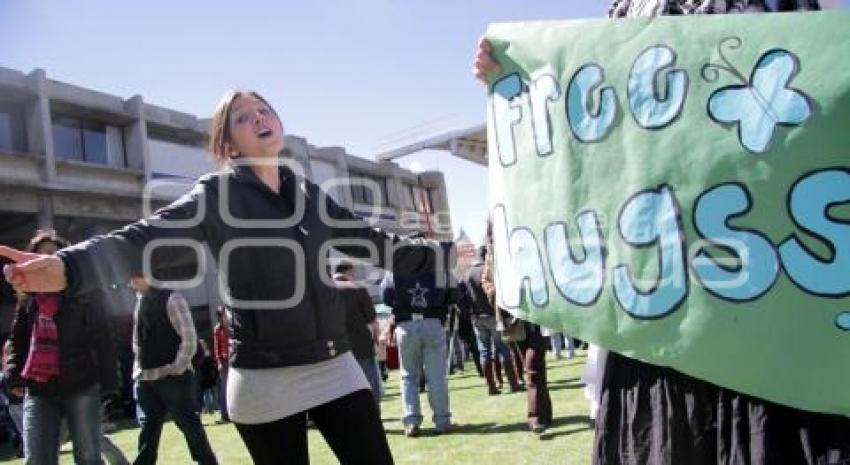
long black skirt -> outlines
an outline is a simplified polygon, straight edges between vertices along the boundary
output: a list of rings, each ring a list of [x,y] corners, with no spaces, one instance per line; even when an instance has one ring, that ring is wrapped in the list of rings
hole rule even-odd
[[[850,417],[813,413],[779,405],[716,386],[673,370],[637,361],[612,352],[608,355],[603,383],[600,409],[597,418],[593,464],[598,465],[825,465],[850,464]]]

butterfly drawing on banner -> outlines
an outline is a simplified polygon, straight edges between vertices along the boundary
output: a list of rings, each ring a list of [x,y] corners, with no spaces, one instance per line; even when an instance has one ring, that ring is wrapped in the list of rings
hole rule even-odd
[[[719,70],[727,71],[737,77],[741,83],[720,88],[710,95],[707,106],[710,117],[720,123],[737,124],[739,140],[743,147],[752,153],[764,153],[769,149],[778,125],[787,126],[798,126],[810,118],[813,112],[810,98],[801,91],[789,86],[799,69],[799,62],[794,54],[786,50],[776,49],[765,52],[757,61],[748,80],[726,60],[722,47],[727,44],[730,49],[740,48],[741,38],[731,37],[720,42],[718,50],[725,65],[711,63],[703,66],[702,73],[704,80],[715,83],[719,77]]]

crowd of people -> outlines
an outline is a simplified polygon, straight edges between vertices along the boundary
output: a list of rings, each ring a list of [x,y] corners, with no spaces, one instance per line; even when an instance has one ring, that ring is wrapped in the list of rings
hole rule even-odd
[[[333,278],[337,284],[349,347],[367,382],[373,403],[379,412],[384,376],[376,354],[391,344],[398,349],[405,436],[418,437],[423,418],[419,404],[420,383],[427,392],[437,434],[453,430],[449,405],[448,371],[449,357],[448,341],[455,332],[449,321],[474,328],[471,338],[458,341],[461,355],[472,349],[481,357],[477,362],[487,395],[499,395],[505,377],[511,393],[529,390],[528,417],[530,431],[541,434],[551,421],[551,407],[546,389],[541,336],[529,323],[525,338],[503,342],[501,324],[509,315],[496,316],[492,288],[484,268],[488,247],[481,247],[478,261],[461,277],[450,271],[441,277],[433,272],[389,274],[382,286],[381,300],[392,309],[392,316],[381,330],[373,300],[366,288],[354,280],[354,265],[346,259],[335,264]],[[21,293],[11,336],[4,347],[2,383],[3,407],[19,451],[31,464],[56,463],[65,435],[71,439],[75,463],[129,463],[122,451],[103,433],[104,407],[120,402],[120,362],[116,356],[115,339],[101,291],[73,298],[54,293]],[[140,271],[130,271],[129,285],[137,294],[137,304],[133,313],[131,398],[122,400],[135,405],[135,416],[140,427],[135,464],[155,464],[165,417],[169,414],[183,435],[194,461],[206,464],[218,463],[201,423],[201,413],[221,412],[217,423],[229,423],[226,391],[232,331],[230,308],[219,306],[210,350],[206,341],[198,337],[189,304],[179,291],[153,287]],[[51,254],[70,245],[54,231],[38,231],[26,249],[34,253]],[[466,356],[458,360],[461,370]]]
[[[169,414],[183,435],[193,460],[203,464],[218,463],[201,422],[201,413],[221,412],[217,424],[229,423],[227,396],[232,328],[232,309],[219,305],[212,334],[212,351],[207,341],[198,336],[188,301],[179,291],[155,287],[137,270],[130,270],[128,285],[136,292],[137,302],[133,312],[129,387],[132,396],[121,400],[121,363],[116,356],[116,340],[102,291],[71,298],[55,293],[20,293],[11,337],[4,346],[1,408],[20,455],[30,464],[51,464],[57,461],[61,445],[70,438],[76,463],[130,464],[123,452],[104,434],[105,408],[122,402],[131,404],[140,429],[135,464],[155,464],[163,425]],[[496,311],[488,246],[481,246],[477,260],[465,272],[449,271],[442,275],[433,272],[388,274],[382,285],[380,298],[393,312],[379,327],[375,304],[366,287],[355,279],[354,264],[346,259],[335,264],[333,276],[340,297],[338,311],[344,316],[346,336],[353,356],[368,383],[373,403],[379,412],[385,376],[376,356],[390,345],[397,349],[400,369],[401,417],[406,437],[418,437],[423,419],[419,401],[420,390],[427,391],[436,434],[449,433],[455,426],[451,421],[448,380],[450,360],[461,370],[469,352],[473,352],[483,388],[482,395],[500,395],[506,378],[510,393],[528,392],[527,422],[531,433],[542,434],[553,418],[546,383],[544,351],[547,340],[535,325],[519,321],[504,323],[513,317],[503,310]],[[30,253],[51,254],[71,245],[54,231],[37,231],[27,249]],[[459,357],[455,357],[448,342],[462,332],[459,327],[471,328],[465,336],[454,339]],[[522,324],[521,337],[504,328]]]
[[[341,206],[278,158],[283,148],[283,127],[275,110],[256,92],[232,91],[219,102],[211,126],[211,150],[222,170],[202,177],[186,195],[153,215],[116,231],[71,246],[53,232],[37,233],[26,252],[0,246],[0,255],[11,261],[3,273],[20,297],[10,343],[4,357],[4,402],[20,434],[27,464],[55,464],[65,423],[79,464],[99,464],[110,442],[101,429],[101,404],[116,397],[118,372],[107,319],[96,295],[113,284],[130,282],[138,294],[132,337],[134,396],[140,430],[135,463],[155,463],[163,422],[169,413],[186,439],[193,461],[218,464],[200,420],[201,404],[214,402],[213,386],[220,386],[221,422],[232,422],[256,464],[308,464],[307,419],[318,429],[341,463],[378,465],[394,463],[379,412],[382,373],[375,348],[393,339],[399,350],[402,416],[406,437],[420,436],[423,420],[419,397],[424,382],[436,434],[454,431],[447,378],[449,348],[456,332],[476,356],[482,377],[482,395],[501,395],[505,376],[510,392],[526,392],[527,408],[524,417],[532,434],[542,434],[553,422],[545,353],[553,332],[514,317],[497,306],[492,239],[490,230],[475,265],[461,276],[455,275],[453,244],[383,232]],[[764,401],[659,367],[591,346],[592,363],[585,377],[596,423],[594,464],[837,463],[850,459],[850,419],[806,412]],[[164,257],[150,257],[145,248],[155,241],[193,241],[206,245],[215,257],[228,250],[228,266],[218,265],[230,306],[220,310],[211,350],[200,345],[187,303],[179,291],[152,286],[153,279],[193,264],[194,250],[173,249]],[[620,1],[614,2],[610,16],[816,9],[818,2],[676,1]],[[369,261],[392,272],[382,284],[381,300],[393,310],[393,321],[381,331],[369,294],[355,283],[350,261],[330,265],[324,245],[331,240],[340,253]],[[500,70],[488,41],[480,41],[474,71],[482,81]],[[306,261],[281,244],[298,243]],[[253,247],[231,248],[232,241],[248,241]]]

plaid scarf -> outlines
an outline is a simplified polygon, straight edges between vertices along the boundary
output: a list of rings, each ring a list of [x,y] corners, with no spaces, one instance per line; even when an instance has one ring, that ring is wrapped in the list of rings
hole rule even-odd
[[[31,336],[29,354],[22,374],[23,378],[37,382],[44,383],[59,375],[59,349],[58,332],[54,318],[58,311],[60,299],[59,294],[51,293],[47,294],[35,294],[37,313]]]
[[[748,12],[768,12],[810,10],[820,10],[819,0],[614,0],[609,10],[610,18],[645,16],[739,13]]]

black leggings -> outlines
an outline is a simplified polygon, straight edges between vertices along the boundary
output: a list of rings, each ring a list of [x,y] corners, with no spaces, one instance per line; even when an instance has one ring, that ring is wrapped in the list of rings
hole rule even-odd
[[[237,429],[247,447],[255,465],[309,465],[306,419],[307,412],[335,454],[341,465],[393,465],[393,460],[371,390],[360,390],[327,403],[273,422],[261,424],[236,424]]]

